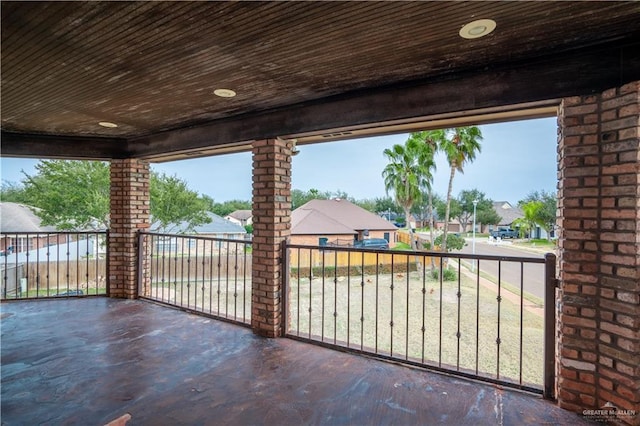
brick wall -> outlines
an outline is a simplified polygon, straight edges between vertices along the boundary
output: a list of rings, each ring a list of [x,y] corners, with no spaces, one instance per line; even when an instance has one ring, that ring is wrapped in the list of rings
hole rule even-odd
[[[291,147],[287,142],[276,139],[270,139],[253,142],[253,238],[252,275],[252,328],[256,334],[271,337],[281,336],[282,282],[282,256],[281,249],[282,243],[290,234],[291,197],[290,192],[291,168]]]
[[[111,178],[110,205],[109,260],[108,266],[109,286],[109,293],[110,297],[133,298],[137,297],[137,278],[138,272],[137,263],[138,259],[137,234],[139,230],[144,230],[149,227],[149,165],[145,162],[133,159],[112,160],[110,174]]]
[[[609,90],[600,94],[567,98],[562,101],[559,117],[559,157],[560,278],[561,282],[559,316],[560,335],[559,354],[558,400],[562,407],[579,412],[585,409],[600,408],[609,403],[626,410],[638,410],[640,406],[640,153],[639,139],[640,81]],[[619,417],[623,423],[640,424],[640,415]]]

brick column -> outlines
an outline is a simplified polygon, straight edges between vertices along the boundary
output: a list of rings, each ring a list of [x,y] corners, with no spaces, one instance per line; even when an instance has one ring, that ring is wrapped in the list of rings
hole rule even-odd
[[[277,337],[281,335],[283,280],[281,271],[282,265],[282,243],[290,234],[291,197],[290,192],[291,168],[291,147],[287,142],[276,139],[255,141],[253,145],[253,218],[252,285],[252,328],[256,334],[271,337]]]
[[[563,99],[559,116],[559,147],[560,271],[561,287],[558,398],[560,406],[578,412],[604,407],[608,402],[621,410],[638,410],[640,403],[640,151],[639,141],[640,81],[597,94]],[[640,414],[633,416],[620,416],[619,421],[631,424],[640,424]]]
[[[125,160],[112,160],[110,173],[111,179],[110,206],[109,261],[109,293],[110,297],[131,298],[137,298],[138,258],[137,231],[149,228],[149,163],[134,159]]]

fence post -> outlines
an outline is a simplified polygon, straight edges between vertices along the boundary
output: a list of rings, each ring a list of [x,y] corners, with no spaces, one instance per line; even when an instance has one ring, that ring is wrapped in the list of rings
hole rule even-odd
[[[104,242],[105,246],[105,276],[106,292],[106,296],[110,298],[111,284],[110,279],[110,275],[109,258],[110,260],[109,251],[109,234],[110,230],[106,228],[105,234],[105,238]]]
[[[555,340],[556,332],[556,289],[557,285],[556,272],[556,256],[551,253],[545,253],[545,260],[544,303],[544,382],[543,397],[546,399],[555,399],[555,366],[556,356],[555,352],[556,346]]]
[[[281,243],[282,251],[282,270],[281,272],[282,282],[281,315],[281,336],[285,336],[288,331],[288,307],[289,277],[289,269],[290,257],[288,248],[289,238],[285,238]]]

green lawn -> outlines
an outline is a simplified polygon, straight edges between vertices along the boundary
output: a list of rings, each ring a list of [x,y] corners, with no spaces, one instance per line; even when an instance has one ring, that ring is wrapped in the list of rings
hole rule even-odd
[[[545,239],[533,239],[530,241],[525,239],[515,242],[514,241],[514,245],[526,248],[528,247],[535,248],[548,248],[552,252],[557,246],[557,240],[548,241]]]

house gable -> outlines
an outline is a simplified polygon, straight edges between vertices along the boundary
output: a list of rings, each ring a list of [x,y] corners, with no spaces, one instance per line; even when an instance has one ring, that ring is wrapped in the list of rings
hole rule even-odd
[[[397,229],[392,223],[346,200],[341,199],[325,200],[314,199],[308,202],[292,212],[292,235],[299,235],[310,234],[313,229],[312,234],[357,234],[363,231],[393,231]]]
[[[518,207],[512,206],[509,202],[505,201],[501,201],[497,202],[493,202],[493,206],[498,215],[501,217],[501,221],[496,225],[501,226],[509,226],[517,219],[524,217],[522,210]]]

